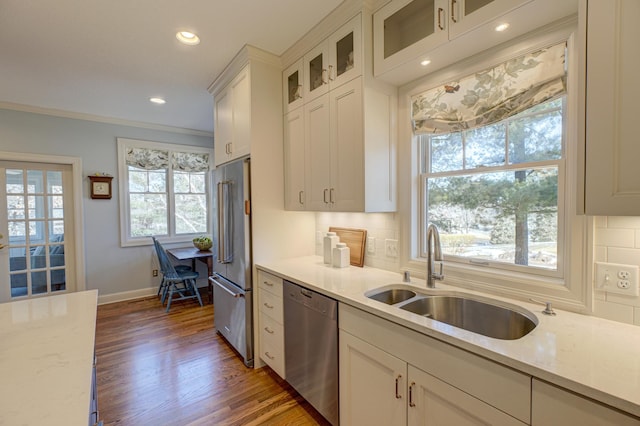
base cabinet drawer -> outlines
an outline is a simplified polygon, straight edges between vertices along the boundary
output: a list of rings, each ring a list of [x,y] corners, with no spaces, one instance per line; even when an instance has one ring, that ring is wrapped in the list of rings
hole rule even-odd
[[[260,319],[260,355],[263,361],[271,367],[280,377],[285,378],[284,349],[284,329],[282,325],[275,322],[272,318],[261,312]]]
[[[259,293],[259,306],[260,312],[265,314],[269,316],[277,322],[282,324],[283,320],[283,301],[281,297],[278,297],[268,291],[264,291],[261,289]]]

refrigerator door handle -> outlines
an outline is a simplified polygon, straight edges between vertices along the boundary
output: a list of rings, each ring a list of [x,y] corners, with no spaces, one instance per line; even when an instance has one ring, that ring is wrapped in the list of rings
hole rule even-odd
[[[230,208],[229,191],[230,181],[223,181],[217,183],[218,207],[218,262],[223,264],[232,262],[232,253],[230,229],[230,223],[229,223],[231,216]]]
[[[216,284],[221,290],[223,290],[231,296],[235,298],[240,298],[246,296],[242,293],[238,293],[234,292],[229,289],[219,281],[215,278],[220,278],[220,276],[219,275],[214,273],[214,276],[210,277],[210,280]]]

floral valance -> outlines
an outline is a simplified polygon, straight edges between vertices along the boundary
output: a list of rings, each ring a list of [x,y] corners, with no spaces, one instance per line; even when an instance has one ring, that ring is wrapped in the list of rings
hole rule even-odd
[[[209,170],[209,154],[203,153],[193,153],[175,152],[172,156],[172,163],[173,169],[188,172],[204,172]]]
[[[169,164],[169,151],[144,148],[135,148],[129,147],[126,151],[126,164],[135,167],[147,170],[152,170],[167,169]]]
[[[174,170],[189,172],[203,172],[209,170],[209,154],[205,153],[171,152],[163,150],[144,148],[128,148],[126,152],[126,161],[127,165],[147,170],[157,170],[168,169],[170,163],[169,159],[171,158],[171,165]]]
[[[535,105],[551,99],[565,92],[565,52],[566,42],[518,57],[477,73],[432,89],[412,97],[412,121],[414,134],[435,133],[446,133],[460,131],[493,123],[514,115]]]

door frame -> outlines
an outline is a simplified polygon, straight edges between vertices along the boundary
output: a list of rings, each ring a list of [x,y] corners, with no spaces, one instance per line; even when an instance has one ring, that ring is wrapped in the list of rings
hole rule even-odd
[[[72,191],[71,196],[73,203],[73,209],[74,219],[73,223],[74,237],[73,243],[75,246],[74,272],[76,285],[76,292],[86,290],[84,236],[83,201],[83,192],[82,159],[78,157],[62,156],[41,154],[0,151],[0,160],[5,161],[58,164],[71,166],[72,172]]]

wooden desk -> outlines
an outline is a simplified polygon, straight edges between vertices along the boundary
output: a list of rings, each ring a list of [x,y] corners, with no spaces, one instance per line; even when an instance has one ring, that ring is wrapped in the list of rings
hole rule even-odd
[[[190,247],[184,247],[167,249],[166,251],[176,259],[179,260],[192,260],[192,267],[195,272],[196,268],[196,260],[199,260],[207,265],[207,269],[208,277],[213,275],[213,252],[210,250],[200,250],[192,246]],[[207,279],[209,296],[209,303],[213,304],[213,288],[211,282]]]

